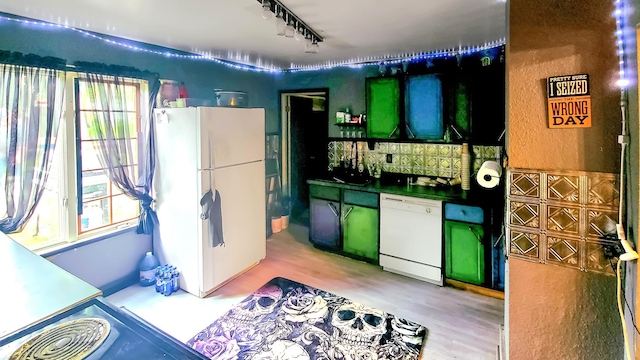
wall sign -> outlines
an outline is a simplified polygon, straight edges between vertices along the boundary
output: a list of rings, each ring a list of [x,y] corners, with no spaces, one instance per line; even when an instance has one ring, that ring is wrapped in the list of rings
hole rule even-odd
[[[547,80],[548,116],[549,128],[582,128],[591,127],[591,107],[589,74],[576,74],[570,75],[550,77]]]

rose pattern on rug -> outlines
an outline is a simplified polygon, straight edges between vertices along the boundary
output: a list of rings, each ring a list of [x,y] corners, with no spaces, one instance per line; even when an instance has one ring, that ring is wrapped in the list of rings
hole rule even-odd
[[[373,360],[380,359],[407,360],[418,359],[428,330],[423,326],[336,295],[283,278],[279,277],[273,279],[231,309],[227,313],[189,340],[187,344],[210,359],[221,360],[241,359],[262,360],[273,359],[312,360]]]

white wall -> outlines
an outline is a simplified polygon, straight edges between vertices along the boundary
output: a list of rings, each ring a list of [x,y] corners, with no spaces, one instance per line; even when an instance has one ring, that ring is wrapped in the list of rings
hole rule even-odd
[[[151,236],[135,234],[135,227],[130,230],[112,237],[82,246],[54,255],[47,257],[48,260],[67,271],[94,286],[99,288],[127,277],[137,272],[138,263],[147,251],[151,251]]]

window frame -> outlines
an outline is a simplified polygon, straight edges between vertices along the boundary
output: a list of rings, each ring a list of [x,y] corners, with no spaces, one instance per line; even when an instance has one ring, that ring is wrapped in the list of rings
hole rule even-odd
[[[126,196],[124,193],[114,194],[116,187],[113,182],[109,181],[108,186],[108,195],[86,201],[83,199],[82,180],[84,173],[95,171],[105,170],[107,168],[100,168],[84,170],[82,163],[82,145],[88,143],[97,141],[98,140],[82,139],[81,123],[82,119],[81,114],[85,112],[89,113],[93,111],[106,112],[109,110],[83,109],[80,106],[81,103],[80,98],[81,94],[80,83],[88,81],[75,75],[74,80],[74,123],[75,127],[76,189],[75,193],[77,202],[76,211],[76,215],[77,237],[81,239],[96,233],[100,234],[106,232],[111,229],[118,229],[138,225],[139,207],[136,211],[136,216],[116,222],[113,221],[113,198],[120,196]],[[108,199],[109,203],[109,224],[82,231],[82,215],[79,210],[85,203],[102,200]],[[136,132],[135,137],[122,139],[127,141],[136,139],[138,159],[134,165],[128,165],[136,168],[135,172],[138,173],[139,169],[141,151],[139,142],[143,116],[144,112],[142,108],[142,103],[141,99],[143,95],[143,81],[129,78],[124,78],[124,82],[120,85],[132,86],[136,89],[135,104],[135,111],[110,111],[114,113],[118,112],[130,114],[135,114],[136,124]],[[115,77],[106,77],[113,80],[105,81],[102,83],[116,85]]]
[[[82,171],[81,159],[78,155],[81,135],[80,128],[79,90],[75,88],[81,79],[77,72],[67,71],[65,75],[65,94],[64,107],[56,147],[56,153],[60,162],[59,178],[57,180],[58,193],[60,198],[59,207],[60,213],[59,220],[59,235],[57,239],[44,240],[27,248],[39,254],[58,252],[66,248],[75,247],[84,242],[90,243],[102,239],[108,238],[138,225],[138,217],[121,221],[85,231],[81,231],[81,216],[78,212],[78,205],[82,203],[82,184],[80,175]],[[139,167],[145,154],[141,140],[144,124],[150,114],[148,102],[143,98],[149,94],[149,83],[145,80],[125,77],[125,84],[137,86],[136,104],[137,114],[136,119],[137,159],[135,167]],[[110,188],[109,199],[126,194],[115,194]],[[106,77],[113,80],[115,84],[115,77]],[[110,181],[110,186],[115,187]],[[111,214],[113,204],[111,202]],[[94,201],[100,198],[89,200]]]

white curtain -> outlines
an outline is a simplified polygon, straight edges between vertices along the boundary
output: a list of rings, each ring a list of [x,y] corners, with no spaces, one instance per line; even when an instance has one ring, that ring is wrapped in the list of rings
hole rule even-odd
[[[21,231],[33,213],[43,193],[51,165],[59,128],[63,117],[65,88],[65,72],[57,70],[0,64],[0,231],[8,233]]]

